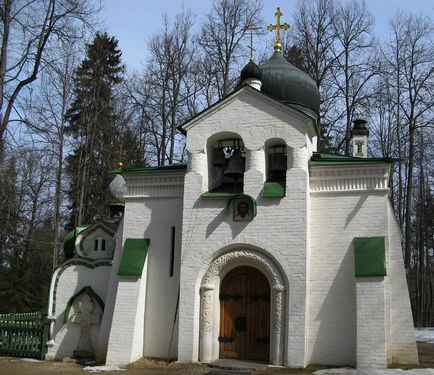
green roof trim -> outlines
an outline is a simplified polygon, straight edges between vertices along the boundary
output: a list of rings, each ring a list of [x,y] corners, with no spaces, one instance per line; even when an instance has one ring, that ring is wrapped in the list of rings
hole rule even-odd
[[[320,153],[314,153],[311,158],[309,162],[309,166],[320,166],[351,165],[374,164],[394,163],[398,159],[390,158],[363,158],[348,156]]]
[[[355,276],[358,277],[386,276],[387,274],[386,270],[385,249],[385,237],[358,237],[353,240],[354,245],[355,265]]]
[[[108,220],[101,220],[101,223],[110,229],[114,231],[116,231],[119,225],[120,221],[118,220],[115,221],[107,219]]]
[[[150,239],[131,238],[127,238],[124,245],[124,249],[118,272],[117,274],[121,276],[140,276],[141,277],[150,242]]]
[[[234,183],[229,183],[227,184],[223,184],[217,187],[210,191],[201,194],[201,197],[205,199],[223,199],[230,198],[244,194],[243,193],[243,185],[242,183],[232,184]]]
[[[87,294],[97,302],[101,309],[101,311],[104,311],[105,305],[101,298],[98,296],[90,286],[87,286],[82,289],[77,293],[70,298],[65,309],[63,317],[63,324],[66,324],[68,321],[71,308],[74,302],[77,298],[83,294]]]
[[[173,164],[169,165],[152,167],[134,168],[119,168],[111,171],[108,173],[115,174],[119,174],[123,175],[128,174],[132,174],[155,173],[172,172],[179,171],[187,171],[187,163],[180,163],[178,164]]]
[[[80,232],[84,230],[89,227],[89,225],[85,225],[83,226],[79,226],[75,228],[71,231],[66,234],[63,241],[63,245],[64,253],[66,254],[70,254],[71,257],[74,253],[74,251],[75,241]]]
[[[262,197],[267,198],[280,198],[285,197],[286,193],[286,185],[285,181],[266,181],[263,186],[262,193]]]

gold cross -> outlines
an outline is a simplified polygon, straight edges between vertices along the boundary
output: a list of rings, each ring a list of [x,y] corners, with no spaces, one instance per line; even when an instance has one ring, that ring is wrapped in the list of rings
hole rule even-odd
[[[123,143],[121,142],[119,146],[119,160],[117,164],[119,169],[122,169],[123,167],[123,159],[126,155],[126,150],[123,149]]]
[[[267,26],[267,30],[271,31],[276,30],[276,35],[274,45],[274,50],[277,51],[281,52],[282,50],[282,44],[280,35],[280,31],[281,29],[286,30],[289,28],[289,24],[285,22],[284,24],[280,24],[280,17],[282,16],[282,12],[280,11],[280,7],[277,7],[276,14],[275,12],[276,19],[276,23],[275,25],[271,24]]]
[[[241,29],[244,31],[250,31],[250,46],[247,47],[250,49],[250,61],[252,62],[254,61],[253,57],[253,53],[255,50],[253,47],[253,31],[255,31],[261,29],[261,27],[257,27],[252,23],[248,23],[245,28]]]

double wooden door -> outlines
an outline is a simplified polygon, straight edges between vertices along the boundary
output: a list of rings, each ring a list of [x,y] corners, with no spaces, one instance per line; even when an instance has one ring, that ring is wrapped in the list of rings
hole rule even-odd
[[[226,275],[221,284],[220,293],[220,306],[221,310],[220,319],[220,334],[219,338],[220,346],[220,358],[245,359],[264,361],[269,361],[270,323],[270,287],[267,279],[261,272],[252,267],[242,266],[233,270]]]

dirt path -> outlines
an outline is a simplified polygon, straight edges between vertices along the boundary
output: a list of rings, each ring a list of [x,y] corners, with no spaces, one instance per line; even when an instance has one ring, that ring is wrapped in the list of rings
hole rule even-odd
[[[72,363],[67,363],[52,361],[40,361],[6,357],[0,357],[0,375],[45,375],[49,374],[70,375],[77,375],[92,374],[92,372],[83,372],[83,365]],[[130,365],[125,371],[112,371],[101,373],[105,374],[130,375],[207,375],[229,375],[248,374],[245,372],[231,372],[220,370],[211,369],[202,364],[180,364],[172,363],[167,365],[163,362],[159,362],[142,359]],[[420,362],[419,367],[428,368],[434,368],[434,344],[422,343],[418,343],[419,360]],[[312,368],[296,370],[292,369],[273,368],[269,368],[264,371],[254,371],[255,375],[281,374],[302,375],[311,375],[316,369]]]

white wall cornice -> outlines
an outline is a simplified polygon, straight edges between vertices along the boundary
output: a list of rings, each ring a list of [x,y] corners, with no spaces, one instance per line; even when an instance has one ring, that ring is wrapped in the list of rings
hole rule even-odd
[[[159,198],[164,197],[168,198],[173,197],[183,197],[184,173],[178,174],[165,174],[143,175],[125,176],[127,188],[127,192],[123,199],[127,200],[133,198]]]
[[[347,166],[330,168],[328,167],[309,167],[310,181],[310,193],[317,193],[338,192],[361,191],[388,191],[389,173],[389,165],[371,167],[363,166],[358,167],[354,166],[349,167]]]

